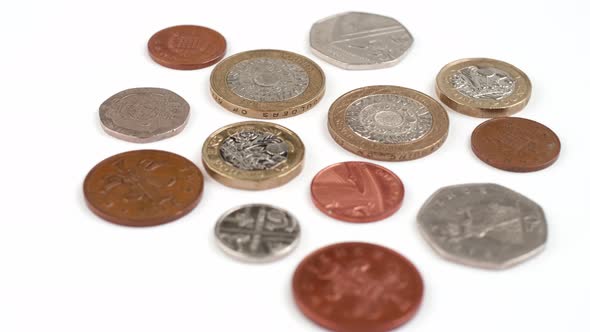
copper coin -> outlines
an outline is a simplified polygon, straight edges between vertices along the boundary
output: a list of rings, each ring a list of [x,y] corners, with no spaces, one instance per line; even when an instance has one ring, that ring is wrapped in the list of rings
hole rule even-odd
[[[366,162],[342,162],[327,167],[320,171],[313,179],[311,185],[311,191],[312,199],[317,208],[326,214],[334,218],[345,221],[357,223],[363,223],[381,220],[393,214],[400,208],[404,195],[404,187],[400,179],[391,171],[381,166]]]
[[[355,242],[333,244],[320,249],[307,256],[298,266],[293,276],[292,287],[296,303],[303,314],[316,323],[333,331],[361,332],[373,332],[388,331],[403,324],[412,318],[419,308],[423,295],[424,286],[419,272],[411,262],[395,251],[375,244]]]
[[[167,28],[155,33],[150,39],[148,43],[148,51],[153,60],[163,66],[174,69],[187,70],[198,69],[210,66],[222,59],[226,51],[226,39],[218,32],[206,27],[190,25],[182,25]]]
[[[537,122],[523,118],[509,117],[504,117],[488,120],[476,127],[471,136],[472,149],[477,157],[491,166],[504,170],[516,172],[528,172],[540,170],[550,166],[557,160],[561,147],[559,138],[552,130]]]
[[[83,189],[88,208],[100,217],[116,224],[131,226],[152,226],[166,223],[177,219],[185,215],[195,208],[201,196],[203,188],[203,175],[194,163],[183,157],[170,152],[155,150],[139,150],[126,152],[112,156],[98,163],[88,174],[84,182]]]

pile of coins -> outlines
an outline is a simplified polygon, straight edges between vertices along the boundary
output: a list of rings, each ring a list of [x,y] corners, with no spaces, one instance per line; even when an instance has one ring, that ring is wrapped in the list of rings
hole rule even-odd
[[[335,243],[309,254],[295,270],[292,280],[293,298],[303,314],[321,326],[337,331],[387,331],[407,322],[417,311],[425,289],[418,268],[394,250],[369,243]],[[210,76],[210,94],[221,107],[245,117],[269,120],[296,116],[312,109],[325,94],[325,77],[320,66],[302,55],[280,50],[251,50],[224,58],[227,43],[221,34],[206,27],[185,25],[167,28],[154,34],[148,42],[148,52],[155,62],[172,69],[193,70],[217,64]],[[547,239],[547,225],[542,208],[527,197],[495,183],[453,185],[439,189],[424,204],[417,215],[418,226],[427,242],[444,258],[475,267],[504,270],[540,252]],[[526,74],[509,63],[491,59],[475,58],[458,60],[444,66],[436,78],[437,98],[452,110],[474,117],[490,118],[475,129],[471,137],[473,153],[486,164],[506,171],[527,172],[546,168],[557,160],[560,150],[559,138],[547,127],[531,120],[509,116],[523,109],[531,96],[531,83]],[[364,158],[382,161],[414,160],[434,153],[446,140],[450,121],[443,105],[425,93],[398,86],[365,86],[343,94],[330,106],[327,127],[334,141],[343,148]],[[119,153],[98,163],[86,176],[83,187],[87,205],[96,215],[115,224],[139,227],[159,225],[181,218],[197,206],[203,190],[203,174],[192,161],[170,152],[154,150],[139,150]],[[211,134],[202,146],[202,162],[210,177],[231,188],[261,190],[282,186],[301,173],[305,155],[304,143],[294,131],[271,122],[249,121],[225,125]],[[347,70],[384,68],[395,64],[409,51],[414,39],[401,23],[389,17],[366,13],[348,12],[317,21],[310,30],[310,45],[315,56]],[[322,169],[310,182],[312,202],[326,215],[345,222],[368,223],[386,219],[401,207],[405,188],[400,178],[386,167],[367,162],[339,162]],[[159,88],[133,88],[117,93],[99,107],[101,126],[111,136],[137,143],[155,142],[180,133],[189,119],[190,105],[174,92]],[[234,207],[219,218],[213,234],[222,250],[234,257],[251,262],[268,262],[288,254],[296,247],[301,231],[295,216],[282,208],[261,204]]]

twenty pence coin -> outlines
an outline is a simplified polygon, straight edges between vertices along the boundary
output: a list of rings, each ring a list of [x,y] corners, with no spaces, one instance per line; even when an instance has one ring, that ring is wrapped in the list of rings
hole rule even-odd
[[[285,184],[301,172],[303,165],[305,148],[299,137],[292,131],[282,126],[272,123],[257,121],[248,121],[233,124],[220,128],[209,136],[204,143],[202,153],[203,163],[206,170],[214,179],[227,186],[242,189],[257,190],[273,188]]]
[[[203,177],[196,165],[187,159],[176,154],[164,151],[154,150],[137,150],[114,155],[102,161],[92,168],[84,180],[83,191],[88,207],[99,217],[116,224],[130,226],[151,226],[163,224],[177,219],[189,213],[199,202],[203,189]]]
[[[449,124],[448,116],[442,105],[427,95],[411,89],[395,86],[368,86],[351,91],[338,98],[330,107],[328,118],[328,129],[333,139],[344,148],[360,156],[371,159],[386,161],[397,161],[417,159],[436,151],[444,142],[447,136]]]

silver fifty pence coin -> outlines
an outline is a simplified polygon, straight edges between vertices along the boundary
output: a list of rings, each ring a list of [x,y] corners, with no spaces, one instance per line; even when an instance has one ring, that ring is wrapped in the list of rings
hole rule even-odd
[[[300,227],[295,217],[285,210],[265,204],[250,204],[234,208],[222,215],[215,226],[215,238],[222,250],[231,256],[247,262],[267,262],[276,260],[290,253],[297,245],[300,235]]]
[[[349,70],[376,69],[394,66],[407,52],[413,42],[413,37],[405,27],[395,19],[380,15],[358,12],[347,12],[320,20],[313,25],[310,32],[310,43],[312,52],[324,60],[336,66]]]
[[[542,208],[530,199],[514,191],[496,184],[464,184],[441,188],[428,199],[419,212],[417,219],[421,233],[438,254],[454,262],[482,268],[501,269],[513,266],[541,252],[547,240],[547,225]]]
[[[146,143],[161,140],[178,134],[186,125],[189,115],[190,105],[181,97],[172,91],[160,88],[132,88],[120,92],[112,96],[102,103],[99,109],[99,116],[102,127],[108,134],[120,139],[137,143]]]

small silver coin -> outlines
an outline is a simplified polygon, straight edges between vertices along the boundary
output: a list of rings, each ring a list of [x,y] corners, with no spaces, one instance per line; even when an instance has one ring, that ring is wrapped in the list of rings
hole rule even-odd
[[[186,125],[189,115],[190,106],[182,97],[171,91],[159,88],[132,88],[117,93],[102,103],[99,109],[100,122],[104,130],[109,134],[117,138],[136,143],[146,143],[161,140],[178,134]]]
[[[320,20],[313,25],[310,32],[310,44],[313,53],[324,60],[336,66],[349,70],[376,69],[394,66],[407,52],[413,42],[413,37],[401,23],[392,18],[374,14],[358,12],[347,12]]]
[[[421,233],[438,254],[454,262],[482,268],[503,269],[516,265],[542,251],[547,239],[547,225],[542,208],[527,197],[497,184],[462,184],[443,188],[434,193],[426,202],[419,212],[417,220]]]
[[[247,262],[267,262],[276,260],[290,253],[297,245],[300,235],[300,227],[295,217],[285,210],[273,206],[262,204],[250,204],[237,207],[225,213],[218,221],[215,228],[215,237],[220,247],[231,256]]]

